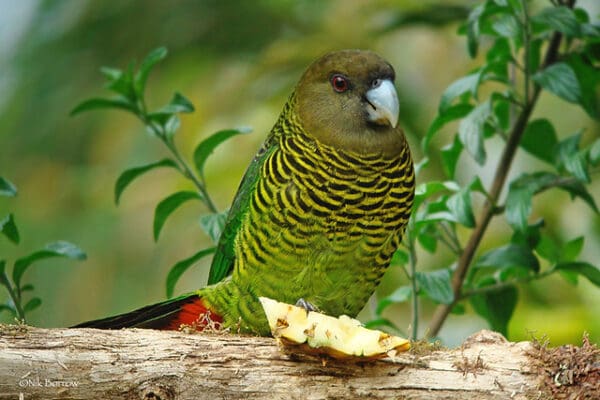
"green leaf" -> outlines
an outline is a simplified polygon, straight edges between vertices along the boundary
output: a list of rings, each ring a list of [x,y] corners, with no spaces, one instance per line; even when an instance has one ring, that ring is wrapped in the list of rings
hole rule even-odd
[[[546,42],[541,39],[535,39],[530,41],[529,46],[529,61],[528,65],[529,67],[528,71],[531,73],[535,73],[539,69],[541,60],[541,51],[542,45]]]
[[[161,231],[167,219],[179,206],[188,201],[194,199],[200,200],[201,198],[197,192],[191,191],[179,191],[165,198],[157,205],[155,209],[153,229],[154,236],[154,240],[157,241]]]
[[[26,284],[20,288],[21,293],[23,293],[29,291],[33,291],[34,287],[32,284]]]
[[[203,231],[208,234],[211,239],[215,244],[218,243],[221,233],[225,225],[226,220],[228,215],[228,210],[218,213],[213,213],[201,216],[200,219],[200,225]]]
[[[235,129],[222,130],[217,132],[200,142],[196,148],[193,156],[196,169],[201,176],[203,176],[204,166],[207,159],[217,146],[230,138],[239,134],[248,133],[252,130],[248,128],[239,128]]]
[[[486,56],[486,62],[491,63],[497,62],[506,63],[510,60],[512,60],[512,56],[510,44],[509,40],[505,38],[499,38],[495,40],[491,48],[487,51]]]
[[[572,198],[578,197],[587,203],[589,207],[593,209],[596,213],[600,212],[596,204],[594,199],[586,188],[584,184],[579,181],[565,180],[560,180],[556,186],[561,189],[566,191],[570,194]]]
[[[456,192],[460,190],[460,186],[456,182],[452,181],[432,181],[417,185],[415,191],[415,195],[413,207],[416,211],[425,200],[443,192]]]
[[[430,253],[434,254],[437,248],[437,239],[431,235],[425,232],[421,232],[417,237],[418,242],[419,242],[424,249]]]
[[[486,159],[486,155],[484,147],[484,126],[491,113],[491,102],[488,100],[475,107],[461,122],[458,131],[459,137],[465,148],[472,156],[478,164],[483,165]]]
[[[528,218],[531,212],[533,194],[534,192],[532,188],[525,186],[511,184],[506,201],[506,218],[509,224],[515,229],[522,230],[526,228],[528,224]]]
[[[539,159],[554,165],[556,160],[555,157],[555,148],[558,143],[558,139],[554,127],[550,122],[550,121],[544,118],[545,119],[537,119],[529,122],[523,134],[520,144],[522,148]]]
[[[596,286],[600,287],[600,269],[586,262],[566,262],[564,263],[560,263],[554,266],[553,270],[560,271],[568,271],[576,273],[585,277],[592,283]]]
[[[535,248],[535,251],[543,258],[551,263],[556,263],[560,260],[561,252],[559,246],[546,234],[541,234],[540,239]]]
[[[556,177],[554,175],[547,173],[533,175],[524,174],[512,181],[509,187],[509,191],[507,196],[505,212],[508,223],[515,229],[523,231],[528,227],[528,218],[531,212],[533,196],[537,189]]]
[[[167,277],[166,282],[166,290],[167,298],[171,298],[173,295],[174,289],[177,282],[180,279],[181,275],[197,262],[204,257],[215,252],[217,247],[211,247],[213,248],[204,249],[198,252],[192,256],[186,259],[180,261],[175,264],[170,270]]]
[[[75,107],[70,113],[71,116],[78,114],[82,112],[87,111],[98,109],[121,109],[136,113],[137,109],[134,103],[132,103],[126,99],[121,97],[112,99],[98,98],[94,98],[84,101]]]
[[[582,135],[581,131],[559,142],[556,147],[557,157],[560,164],[566,171],[570,173],[580,181],[588,183],[591,181],[587,170],[587,157],[585,152],[579,152],[579,145]]]
[[[562,253],[560,258],[562,262],[568,262],[575,261],[579,255],[583,247],[584,241],[584,237],[582,236],[572,240],[568,242],[563,246]]]
[[[152,68],[160,61],[164,59],[167,55],[167,49],[164,47],[160,47],[151,51],[145,58],[142,62],[134,78],[134,87],[139,97],[143,99],[147,78]]]
[[[599,211],[595,203],[594,199],[589,193],[581,182],[563,178],[554,174],[546,172],[537,172],[532,174],[523,174],[511,182],[506,201],[506,219],[513,228],[521,231],[527,228],[527,221],[531,211],[531,206],[533,195],[542,191],[555,187],[566,191],[573,197],[579,197],[583,200],[595,211]]]
[[[106,67],[102,67],[101,66],[100,71],[105,77],[108,81],[110,83],[117,81],[123,78],[123,76],[124,72],[121,70],[116,68]]]
[[[176,114],[172,114],[167,120],[165,124],[165,133],[167,137],[173,137],[180,126],[180,119]]]
[[[541,240],[541,230],[545,224],[543,219],[539,219],[539,220],[527,226],[527,228],[523,230],[515,230],[511,238],[511,243],[523,245],[531,249],[536,249]]]
[[[454,180],[456,168],[458,161],[463,149],[463,146],[459,138],[456,135],[452,144],[442,147],[441,152],[442,166],[447,177]]]
[[[477,268],[490,268],[501,269],[517,267],[523,267],[535,272],[539,272],[540,266],[538,259],[529,247],[522,245],[512,243],[486,252],[476,261],[475,266]]]
[[[14,217],[12,213],[0,220],[0,232],[6,236],[9,240],[16,244],[18,244],[20,240],[20,236],[16,225],[14,221]]]
[[[568,36],[577,37],[581,35],[580,25],[572,9],[565,6],[559,6],[557,7],[546,7],[542,9],[540,13],[532,17],[532,22],[545,25],[551,30],[558,31]]]
[[[463,304],[459,303],[455,303],[450,312],[454,315],[464,315],[466,312],[466,308]]]
[[[472,192],[478,192],[482,194],[487,197],[489,195],[488,194],[479,176],[475,176],[470,183],[468,187]]]
[[[429,298],[438,303],[447,304],[451,304],[454,298],[454,296],[450,281],[451,277],[451,273],[449,269],[446,268],[428,272],[416,272],[415,276],[418,284],[419,290],[425,293]]]
[[[402,303],[407,301],[411,298],[412,290],[411,286],[402,286],[397,289],[392,293],[388,296],[380,300],[377,305],[376,312],[377,316],[381,314],[385,308],[392,304]]]
[[[594,166],[598,165],[600,162],[600,139],[598,139],[594,141],[594,142],[590,147],[588,153],[588,158],[590,163]]]
[[[173,114],[178,113],[190,113],[195,110],[193,104],[186,97],[179,93],[175,93],[174,97],[171,100],[167,105],[156,111],[149,114],[149,118],[162,122],[165,116],[169,117]]]
[[[13,183],[6,179],[2,177],[0,177],[0,196],[13,197],[17,196],[17,189],[15,185]]]
[[[475,58],[477,54],[478,50],[479,39],[480,33],[480,18],[484,11],[484,5],[480,4],[473,9],[469,15],[467,21],[467,35],[468,51],[471,58]]]
[[[567,60],[568,65],[572,68],[578,80],[581,93],[580,103],[586,112],[593,118],[600,121],[600,67],[596,65],[585,56],[578,54],[572,54]]]
[[[521,29],[519,23],[513,15],[509,14],[501,14],[492,24],[492,29],[501,36],[507,38],[515,39],[519,39],[522,34]]]
[[[582,183],[569,181],[555,174],[547,172],[537,172],[532,174],[523,174],[511,182],[506,201],[506,218],[510,225],[515,229],[523,230],[527,228],[527,220],[531,212],[531,204],[533,195],[553,187],[557,187],[567,191],[573,196],[580,196],[586,201],[591,201],[591,206],[596,210],[594,200],[583,188],[583,192],[580,192]]]
[[[399,249],[394,252],[390,265],[394,265],[401,266],[407,265],[409,262],[409,256],[407,252]]]
[[[491,62],[486,64],[482,69],[482,76],[480,82],[487,81],[495,81],[503,83],[508,83],[508,66],[506,62],[502,61],[498,62]],[[501,95],[501,97],[505,97]]]
[[[23,311],[25,314],[32,311],[37,308],[42,304],[42,300],[38,297],[34,297],[27,302],[23,308]]]
[[[59,241],[47,244],[43,250],[39,250],[15,261],[13,272],[13,281],[16,287],[20,287],[21,279],[24,273],[34,262],[53,257],[61,257],[79,260],[85,260],[87,257],[85,253],[77,246],[67,241]]]
[[[447,204],[449,210],[455,217],[458,222],[465,226],[472,229],[475,225],[475,218],[473,214],[471,200],[471,194],[470,190],[463,189],[449,197]]]
[[[134,64],[132,61],[129,65],[126,71],[105,67],[101,67],[101,71],[109,81],[106,87],[110,90],[115,92],[127,99],[130,103],[135,104],[136,102],[136,93],[134,88],[133,79]]]
[[[577,286],[579,281],[579,275],[576,273],[572,271],[565,270],[561,270],[557,272],[559,273],[559,275],[569,284],[573,286]]]
[[[511,282],[518,281],[526,279],[530,277],[531,273],[530,269],[524,267],[514,266],[513,267],[503,268],[496,271],[493,275],[499,282]]]
[[[141,166],[131,168],[123,172],[119,177],[116,182],[114,191],[115,197],[115,203],[118,205],[121,196],[124,190],[134,179],[147,172],[153,169],[161,167],[170,167],[178,169],[177,164],[172,159],[166,158],[159,161]]]
[[[477,91],[481,77],[481,71],[478,70],[453,82],[443,93],[440,102],[438,113],[443,115],[445,111],[447,111],[454,99],[466,93],[470,93],[472,97],[476,97]]]
[[[575,73],[569,65],[563,62],[559,62],[551,65],[539,72],[533,75],[533,80],[544,89],[567,101],[574,103],[580,103],[581,99],[581,89]]]
[[[518,300],[518,291],[515,286],[508,287],[487,292],[483,294],[471,296],[470,301],[475,311],[481,316],[488,321],[492,329],[508,337],[508,324],[516,307]],[[492,281],[485,281],[478,287],[482,287],[496,282]]]
[[[430,142],[438,131],[446,124],[454,120],[462,118],[468,114],[474,107],[470,104],[464,103],[460,103],[449,107],[442,112],[440,112],[429,128],[422,142],[422,147],[424,151],[428,150]]]
[[[493,116],[494,116],[498,126],[503,132],[507,132],[510,127],[510,119],[512,103],[502,96],[502,98],[496,99],[493,103]]]
[[[507,2],[508,4],[515,14],[520,15],[523,13],[523,2],[520,0],[507,0]]]

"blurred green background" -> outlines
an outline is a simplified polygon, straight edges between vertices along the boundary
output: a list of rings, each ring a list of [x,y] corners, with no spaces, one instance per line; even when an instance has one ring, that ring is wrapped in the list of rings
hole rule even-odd
[[[326,51],[344,48],[367,48],[377,51],[395,65],[401,106],[401,119],[417,161],[422,158],[419,142],[435,115],[440,95],[447,86],[478,63],[467,56],[465,40],[455,32],[474,1],[387,0],[365,1],[256,0],[252,1],[184,0],[56,1],[0,0],[0,175],[14,182],[19,190],[18,198],[0,198],[0,216],[13,211],[23,240],[18,246],[0,239],[0,257],[12,261],[57,239],[72,241],[89,254],[85,263],[53,258],[29,269],[24,280],[34,284],[44,304],[30,315],[30,324],[55,328],[127,310],[165,299],[165,277],[171,265],[211,243],[198,227],[198,216],[204,211],[198,202],[186,204],[169,219],[157,244],[152,240],[152,220],[155,204],[175,190],[190,186],[171,170],[157,170],[136,181],[125,192],[118,207],[113,202],[113,184],[122,170],[162,158],[167,153],[132,116],[119,112],[95,112],[69,118],[69,111],[84,98],[104,95],[99,66],[125,67],[131,60],[141,60],[151,49],[165,45],[170,55],[156,67],[148,82],[149,105],[155,108],[167,102],[176,89],[193,101],[197,112],[183,116],[177,143],[187,157],[201,138],[219,129],[250,125],[255,133],[236,137],[219,148],[206,165],[209,188],[220,209],[228,207],[247,164],[276,119],[289,92],[308,63]],[[589,331],[593,341],[600,341],[600,292],[584,279],[574,288],[557,276],[520,287],[520,302],[508,330],[513,341],[547,334],[553,344],[579,343],[583,331]],[[564,242],[583,234],[586,238],[582,259],[600,264],[600,219],[586,205],[554,191],[542,195],[535,203],[535,217],[543,216],[555,240]],[[551,119],[563,137],[585,127],[585,143],[599,136],[600,127],[577,108],[545,93],[534,113]],[[473,332],[486,326],[485,322],[472,313],[450,317],[440,335],[448,345],[456,344]],[[209,259],[183,276],[176,289],[178,293],[192,290],[205,284]],[[403,272],[392,267],[376,295],[382,297],[406,281]],[[484,242],[484,248],[505,241],[511,230],[499,218]],[[409,305],[388,308],[385,314],[405,330],[410,322]],[[500,142],[487,141],[488,167],[481,174],[489,183]],[[421,255],[420,269],[447,267],[448,258]],[[511,175],[539,166],[522,152],[516,160]],[[468,183],[475,164],[463,155],[459,176]],[[444,179],[436,159],[419,180]],[[598,21],[600,2],[588,0],[578,2]],[[425,327],[435,305],[423,302],[421,328]],[[595,173],[591,193],[600,201],[600,177]],[[446,145],[452,126],[436,139],[434,147]],[[372,317],[368,308],[360,316],[364,321]],[[11,321],[5,312],[0,321]],[[0,301],[7,299],[1,288]]]

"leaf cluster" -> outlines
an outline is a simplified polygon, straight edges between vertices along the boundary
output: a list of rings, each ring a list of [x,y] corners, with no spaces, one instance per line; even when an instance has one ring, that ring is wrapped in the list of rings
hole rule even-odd
[[[591,170],[600,164],[600,137],[584,146],[581,129],[564,137],[548,118],[531,119],[531,112],[541,91],[546,91],[582,108],[591,118],[600,119],[598,92],[600,85],[600,27],[592,24],[585,10],[573,7],[572,2],[556,2],[531,15],[526,0],[488,0],[476,5],[459,31],[466,35],[468,52],[474,58],[485,47],[485,58],[481,65],[449,85],[441,97],[437,115],[423,139],[423,148],[430,157],[434,156],[430,143],[449,122],[457,121],[457,131],[439,153],[446,179],[420,184],[416,190],[414,212],[405,240],[407,249],[400,258],[409,261],[412,269],[406,271],[411,282],[380,301],[377,309],[378,319],[386,307],[421,295],[457,313],[465,312],[462,300],[468,300],[476,313],[486,319],[492,328],[506,335],[508,324],[518,301],[518,284],[558,273],[573,285],[581,275],[600,288],[600,269],[592,264],[577,260],[585,238],[577,237],[564,244],[557,243],[544,231],[545,219],[532,219],[534,196],[555,189],[567,192],[573,198],[578,198],[598,213],[598,207],[587,187],[592,180]],[[485,187],[477,170],[470,182],[461,183],[455,175],[460,156],[469,156],[483,169],[487,160],[486,141],[494,137],[504,142],[503,157],[498,161],[496,178],[489,188]],[[507,243],[474,255],[492,216],[503,216],[513,232]],[[445,268],[424,272],[416,271],[416,245],[433,254],[441,245],[451,251],[457,261]],[[522,172],[507,184],[507,195],[503,203],[499,197],[507,173],[516,151],[524,151],[538,159],[543,166],[539,170]],[[477,221],[473,205],[476,195],[489,204],[489,211]],[[470,235],[466,244],[461,240],[458,229]],[[413,333],[415,337],[418,317],[414,306]],[[467,266],[465,274],[457,272],[461,262]],[[464,252],[467,246],[475,246],[472,252]],[[418,169],[428,165],[426,158]]]
[[[101,109],[120,109],[133,114],[142,122],[150,133],[164,144],[170,153],[168,157],[142,165],[130,168],[121,173],[115,184],[114,193],[115,204],[118,204],[125,189],[137,178],[150,171],[160,168],[169,168],[179,173],[191,183],[193,189],[178,191],[167,196],[157,204],[154,211],[153,228],[153,237],[156,242],[169,216],[185,203],[192,201],[201,202],[209,212],[199,218],[199,226],[216,244],[224,227],[227,211],[219,211],[214,204],[207,189],[204,171],[207,159],[220,144],[237,135],[250,132],[248,128],[227,129],[219,131],[202,140],[193,151],[193,166],[182,156],[174,141],[181,122],[178,114],[194,112],[193,103],[180,93],[175,93],[167,104],[154,111],[149,111],[146,104],[145,95],[146,82],[153,67],[167,56],[167,48],[161,47],[150,52],[136,69],[134,62],[130,64],[126,70],[105,67],[100,70],[107,80],[106,88],[116,94],[109,98],[92,98],[84,101],[74,108],[70,114],[74,115],[86,111]],[[166,281],[167,298],[173,295],[175,286],[182,274],[201,259],[215,252],[215,246],[199,251],[193,255],[176,263],[169,271]]]
[[[8,312],[14,317],[26,323],[26,315],[40,306],[43,302],[40,298],[34,296],[25,302],[23,294],[34,291],[34,285],[23,282],[23,277],[26,271],[34,264],[42,260],[55,257],[62,257],[71,259],[82,260],[86,259],[86,255],[78,246],[66,241],[57,241],[48,244],[42,249],[33,252],[16,260],[12,267],[12,278],[7,272],[7,263],[6,259],[0,259],[0,285],[4,286],[10,296],[8,302],[0,305],[0,312],[4,311]],[[20,240],[20,234],[13,214],[10,213],[0,221],[0,233],[12,243],[19,244]],[[0,177],[0,196],[13,197],[17,196],[18,191],[15,185],[7,179]]]

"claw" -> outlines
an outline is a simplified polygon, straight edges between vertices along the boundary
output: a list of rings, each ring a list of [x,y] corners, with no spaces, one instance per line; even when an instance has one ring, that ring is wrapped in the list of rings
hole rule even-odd
[[[302,298],[301,298],[299,299],[298,299],[295,305],[304,309],[308,312],[319,312],[319,310],[316,306]]]

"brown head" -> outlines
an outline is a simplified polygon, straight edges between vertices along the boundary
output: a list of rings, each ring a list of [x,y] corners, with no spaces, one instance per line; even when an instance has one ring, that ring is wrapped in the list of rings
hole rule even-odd
[[[406,144],[402,131],[397,124],[399,108],[397,94],[394,84],[395,73],[391,65],[375,53],[363,50],[343,50],[326,54],[311,64],[301,78],[295,90],[296,104],[295,111],[305,131],[320,142],[340,149],[363,154],[381,153],[390,156],[397,155]]]

